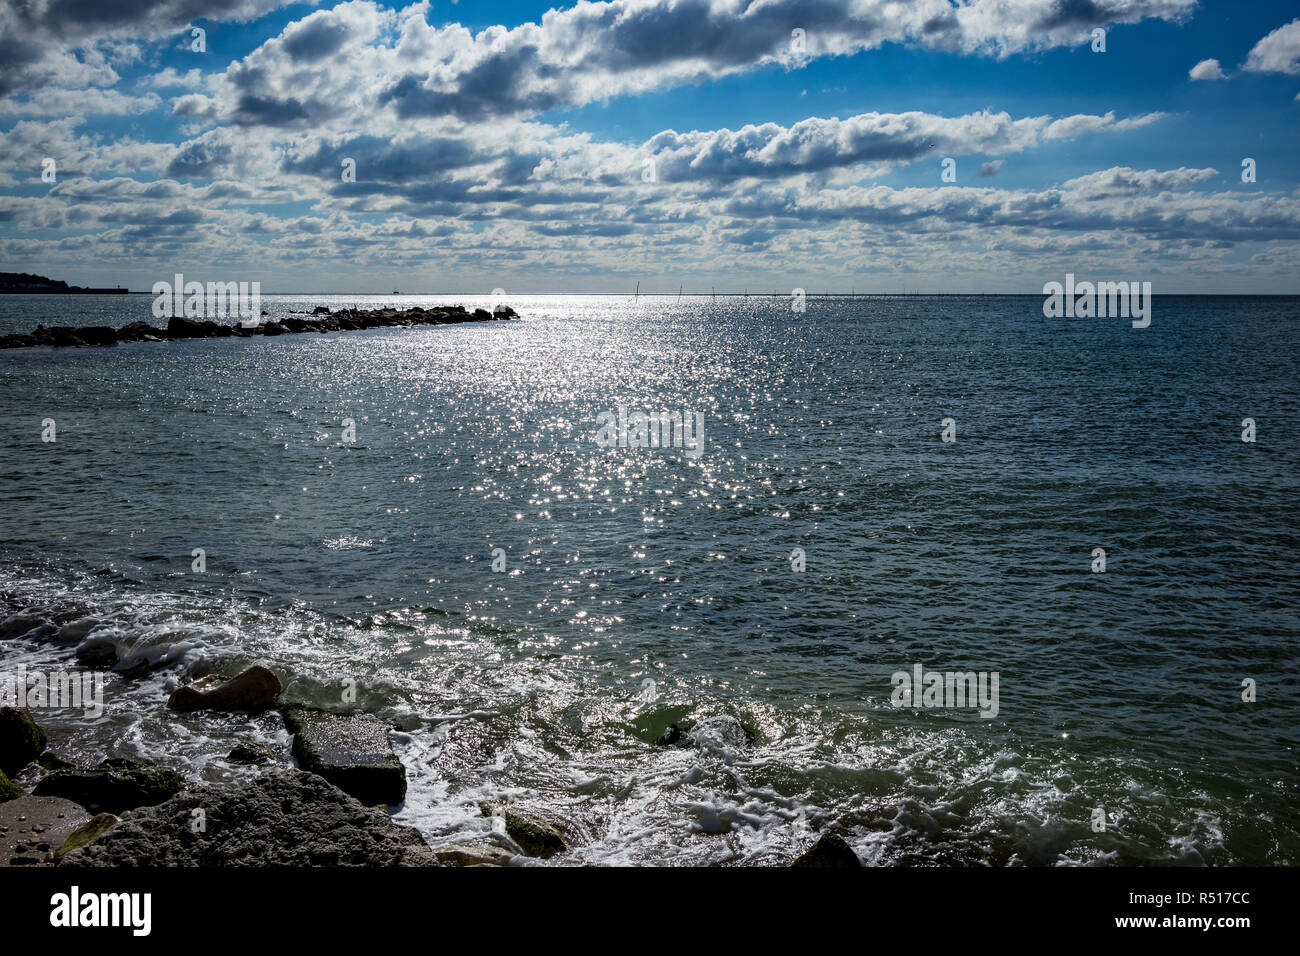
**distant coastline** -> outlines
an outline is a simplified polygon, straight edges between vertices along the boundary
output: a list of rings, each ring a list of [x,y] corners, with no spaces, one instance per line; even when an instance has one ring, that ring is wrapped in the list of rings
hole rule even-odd
[[[65,282],[38,275],[25,273],[0,273],[0,294],[128,294],[129,290],[125,288],[95,288],[70,286]]]

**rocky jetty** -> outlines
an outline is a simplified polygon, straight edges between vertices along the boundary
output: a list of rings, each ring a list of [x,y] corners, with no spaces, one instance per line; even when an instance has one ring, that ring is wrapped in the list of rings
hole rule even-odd
[[[234,790],[207,788],[189,791],[162,804],[131,813],[84,846],[62,855],[60,865],[105,867],[180,866],[437,866],[440,862],[416,830],[394,824],[385,812],[366,806],[316,774],[293,770],[267,773]],[[479,862],[498,862],[486,850]]]
[[[511,307],[499,305],[492,311],[480,308],[469,311],[463,305],[428,307],[330,310],[322,305],[303,318],[289,317],[278,322],[236,323],[227,325],[216,322],[177,317],[170,318],[165,329],[142,322],[135,322],[116,330],[108,326],[71,327],[38,325],[32,333],[0,336],[0,349],[39,346],[65,347],[74,346],[105,346],[131,342],[159,342],[201,338],[272,336],[285,334],[324,333],[370,329],[455,324],[469,322],[517,319],[518,315]]]

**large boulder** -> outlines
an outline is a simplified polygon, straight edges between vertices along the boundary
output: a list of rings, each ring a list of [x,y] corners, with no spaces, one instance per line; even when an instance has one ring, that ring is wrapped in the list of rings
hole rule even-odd
[[[119,814],[130,809],[162,803],[179,793],[185,785],[182,777],[173,771],[163,769],[148,761],[109,759],[92,769],[78,768],[55,770],[41,779],[32,792],[39,796],[56,796],[75,801],[95,813]]]
[[[168,701],[168,707],[185,713],[200,710],[262,712],[273,707],[283,688],[278,678],[268,669],[256,664],[222,685],[205,690],[195,685],[184,686],[173,692]]]
[[[46,736],[26,708],[0,707],[0,770],[11,775],[37,758],[45,750]]]
[[[73,832],[87,822],[91,815],[82,807],[72,801],[53,797],[25,796],[0,804],[0,866],[48,866],[54,863],[55,849],[62,845]]]
[[[285,712],[286,726],[294,736],[293,753],[302,768],[323,777],[368,806],[401,804],[405,797],[406,783],[404,767],[392,750],[386,725],[371,715],[343,715],[294,707]]]
[[[110,867],[265,866],[433,866],[439,863],[416,830],[393,824],[385,812],[365,806],[316,774],[290,770],[265,774],[238,789],[194,789],[160,805],[136,811],[88,845],[63,855],[61,865]]]

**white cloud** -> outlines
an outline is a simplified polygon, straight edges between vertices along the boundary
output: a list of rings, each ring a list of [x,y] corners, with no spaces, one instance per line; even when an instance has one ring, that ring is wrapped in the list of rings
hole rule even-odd
[[[1249,53],[1242,68],[1256,72],[1276,72],[1292,75],[1300,75],[1300,17],[1290,23],[1276,29],[1258,41]]]
[[[1189,77],[1193,80],[1214,80],[1223,79],[1227,77],[1222,69],[1219,60],[1211,58],[1200,61],[1194,67],[1189,70]]]

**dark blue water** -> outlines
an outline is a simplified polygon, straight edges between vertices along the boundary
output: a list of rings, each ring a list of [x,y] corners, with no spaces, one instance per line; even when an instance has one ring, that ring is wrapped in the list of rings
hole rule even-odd
[[[580,847],[553,862],[777,863],[800,851],[818,829],[837,827],[869,862],[1296,864],[1300,848],[1296,793],[1298,578],[1296,496],[1300,301],[1282,298],[1157,298],[1149,329],[1118,319],[1044,319],[1039,297],[812,297],[800,314],[784,298],[510,297],[523,322],[1,353],[0,568],[0,665],[50,663],[84,642],[113,642],[124,662],[150,661],[148,675],[110,675],[106,716],[47,715],[55,747],[71,755],[148,755],[209,781],[245,773],[220,759],[235,739],[287,740],[275,720],[171,715],[165,694],[188,676],[264,661],[284,677],[290,697],[328,707],[352,679],[361,705],[393,721],[412,791],[399,816],[435,841],[464,841],[488,829],[476,802],[501,796],[562,812],[581,829]],[[151,322],[149,297],[0,297],[0,334],[46,325]],[[703,450],[600,448],[597,417],[618,407],[703,413]],[[998,716],[967,709],[891,706],[892,673],[933,670],[998,672]],[[268,311],[395,301],[393,297],[267,297]],[[669,722],[694,722],[690,747],[654,746]],[[1257,441],[1242,442],[1242,419],[1256,420]],[[45,418],[56,420],[57,442],[40,441]],[[1106,572],[1093,573],[1093,548],[1106,549]],[[194,548],[206,550],[206,573],[191,570]],[[956,421],[956,441],[940,441],[944,418]],[[1242,701],[1242,680],[1255,681],[1257,700]]]

